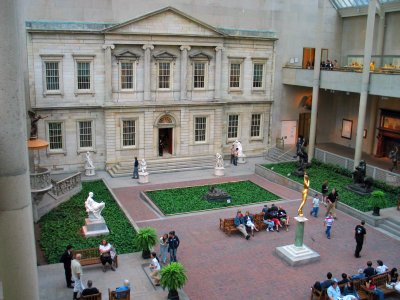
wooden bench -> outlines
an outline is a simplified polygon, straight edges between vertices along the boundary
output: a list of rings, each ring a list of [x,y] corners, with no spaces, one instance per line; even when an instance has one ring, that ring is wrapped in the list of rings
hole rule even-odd
[[[80,263],[83,266],[97,264],[101,264],[99,249],[97,248],[87,248],[89,249],[75,250],[74,251],[74,255],[79,254],[81,254],[81,258]],[[118,256],[117,254],[114,258],[113,263],[115,268],[118,268]]]
[[[234,223],[234,218],[230,218],[224,219],[220,218],[220,222],[219,227],[222,231],[229,235],[233,232],[239,232]],[[253,215],[254,224],[260,231],[266,228],[266,224],[264,223],[263,222],[263,213],[258,213]]]
[[[357,292],[360,298],[360,300],[369,300],[369,297],[367,293],[363,290],[362,286],[366,285],[365,284],[366,279],[364,278],[362,279],[358,279],[353,281],[353,285]],[[316,299],[321,300],[328,300],[329,298],[327,294],[327,288],[325,288],[321,290],[319,290],[313,287],[311,287],[311,295],[310,300]],[[338,285],[342,293],[346,284],[344,283],[345,284],[340,284]]]
[[[96,294],[84,296],[81,296],[80,299],[83,300],[102,300],[102,294],[100,293],[98,293]]]
[[[117,292],[118,291],[111,291],[109,287],[108,290],[109,296],[109,300],[130,300],[130,290]]]
[[[389,282],[389,272],[386,272],[381,274],[371,277],[373,280],[373,284],[378,288],[384,292],[385,296],[390,295],[397,294],[400,300],[400,296],[395,289],[390,289],[386,287],[386,283]],[[361,288],[365,291],[368,296],[368,300],[373,300],[374,298],[374,294],[372,290],[367,289],[367,288],[364,281],[364,283]]]

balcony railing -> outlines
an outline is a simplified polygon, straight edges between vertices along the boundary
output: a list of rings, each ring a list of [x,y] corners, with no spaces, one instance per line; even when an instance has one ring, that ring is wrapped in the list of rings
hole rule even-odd
[[[35,171],[35,172],[30,174],[30,178],[31,192],[34,193],[38,193],[45,192],[51,189],[52,187],[51,179],[50,174],[50,170],[41,167],[37,167]]]

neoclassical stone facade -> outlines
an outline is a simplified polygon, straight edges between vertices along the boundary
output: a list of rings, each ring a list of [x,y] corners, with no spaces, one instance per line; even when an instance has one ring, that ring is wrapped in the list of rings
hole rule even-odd
[[[97,168],[108,168],[120,162],[132,161],[134,156],[152,161],[160,158],[160,142],[163,146],[162,159],[207,156],[214,156],[216,152],[230,154],[230,145],[237,139],[242,142],[245,153],[250,156],[262,153],[270,140],[270,121],[274,67],[275,33],[267,31],[248,31],[217,29],[173,8],[168,7],[121,24],[43,22],[35,21],[27,22],[27,39],[30,97],[30,106],[45,118],[39,122],[39,136],[50,142],[49,148],[42,153],[41,166],[56,167],[63,172],[83,169],[84,153],[90,151]]]

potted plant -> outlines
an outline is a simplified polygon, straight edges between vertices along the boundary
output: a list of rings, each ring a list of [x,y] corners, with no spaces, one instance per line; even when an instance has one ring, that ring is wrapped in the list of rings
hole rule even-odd
[[[380,216],[380,209],[384,208],[387,206],[387,202],[385,197],[385,193],[383,191],[377,190],[378,191],[374,191],[371,193],[372,197],[372,205],[373,211],[372,215],[376,216]]]
[[[161,269],[161,276],[160,283],[163,289],[168,288],[169,292],[168,295],[168,299],[179,299],[178,289],[183,287],[187,281],[186,271],[182,264],[178,262],[173,262],[166,266]]]
[[[135,247],[139,250],[142,250],[142,256],[145,260],[146,259],[150,258],[151,249],[155,246],[158,240],[158,237],[154,228],[150,227],[143,227],[145,228],[140,228],[134,238],[134,243]]]

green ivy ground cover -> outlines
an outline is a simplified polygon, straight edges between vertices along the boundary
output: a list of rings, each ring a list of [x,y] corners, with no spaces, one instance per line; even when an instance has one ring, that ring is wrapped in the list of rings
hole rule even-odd
[[[61,255],[69,243],[76,249],[83,249],[97,247],[103,238],[113,244],[119,254],[134,252],[133,239],[136,232],[128,220],[115,201],[102,181],[96,181],[94,182],[82,182],[82,191],[74,196],[69,200],[47,214],[40,219],[39,224],[41,228],[41,232],[40,243],[48,263],[58,263]],[[87,216],[84,203],[90,191],[94,192],[94,198],[96,202],[104,201],[106,204],[102,214],[110,231],[109,235],[97,237],[85,238],[81,233],[81,229],[85,222]]]
[[[158,191],[149,191],[145,193],[160,209],[166,215],[170,214],[181,213],[203,210],[216,208],[220,208],[238,205],[242,205],[279,199],[279,197],[250,181],[241,181],[237,182],[232,182],[214,185],[217,188],[222,189],[230,195],[232,200],[230,204],[223,202],[209,202],[204,200],[204,196],[208,191],[210,185],[171,189]]]
[[[327,180],[330,192],[333,187],[337,188],[340,197],[340,201],[354,208],[364,212],[372,210],[374,204],[374,200],[372,196],[362,196],[346,189],[345,187],[351,183],[352,183],[351,172],[338,166],[330,164],[324,164],[314,160],[311,167],[307,170],[310,180],[310,187],[319,192],[321,191],[321,187],[324,181]],[[266,167],[281,175],[288,177],[296,182],[303,183],[303,178],[292,175],[292,172],[297,169],[297,162],[288,162],[290,163],[268,164],[262,166]],[[376,181],[374,184],[374,190],[381,190],[385,192],[387,203],[387,207],[391,207],[396,206],[397,200],[397,196],[400,192],[399,188],[394,188],[389,186],[384,183]]]

